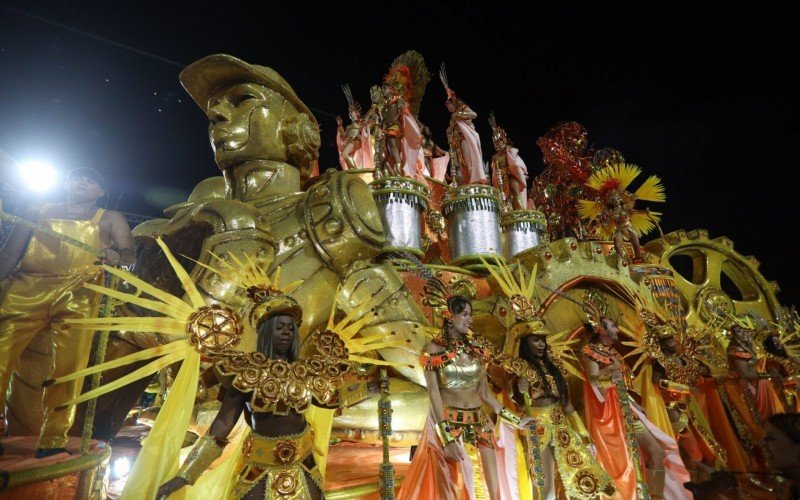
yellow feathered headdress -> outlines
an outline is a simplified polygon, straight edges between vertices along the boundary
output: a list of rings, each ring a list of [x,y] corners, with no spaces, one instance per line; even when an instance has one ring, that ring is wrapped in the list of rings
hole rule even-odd
[[[661,213],[638,210],[632,208],[636,200],[662,202],[666,200],[664,189],[660,179],[654,175],[650,176],[637,190],[632,193],[628,191],[628,187],[641,173],[641,169],[636,165],[624,163],[619,163],[598,171],[591,175],[586,184],[590,191],[597,194],[597,198],[590,200],[584,199],[579,201],[579,216],[584,219],[594,220],[598,219],[609,204],[614,196],[621,196],[623,203],[631,212],[631,222],[636,231],[641,235],[648,233],[655,228],[655,224],[660,220]],[[613,222],[607,222],[600,228],[602,237],[609,238],[614,234]]]
[[[583,378],[581,370],[576,367],[578,361],[573,353],[572,346],[581,339],[566,339],[567,332],[553,334],[549,332],[539,312],[540,302],[536,294],[536,266],[530,274],[526,273],[522,265],[518,263],[516,277],[507,264],[495,257],[493,266],[481,257],[484,266],[490,273],[508,299],[510,308],[514,316],[514,322],[508,330],[504,343],[503,352],[506,357],[518,357],[520,340],[530,335],[541,335],[547,337],[547,343],[554,357],[553,361],[566,371],[578,377]]]

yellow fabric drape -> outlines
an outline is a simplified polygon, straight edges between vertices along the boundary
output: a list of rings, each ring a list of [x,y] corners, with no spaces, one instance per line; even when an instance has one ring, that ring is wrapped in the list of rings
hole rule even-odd
[[[642,405],[649,420],[670,437],[675,438],[665,403],[662,397],[661,392],[652,381],[653,369],[651,361],[643,364],[633,383],[634,391],[642,397]]]
[[[148,436],[144,441],[142,448],[133,466],[131,473],[121,497],[122,500],[155,499],[159,486],[177,475],[180,453],[193,411],[199,377],[200,355],[187,343],[187,352],[178,374]],[[183,489],[171,498],[181,498],[185,493]]]

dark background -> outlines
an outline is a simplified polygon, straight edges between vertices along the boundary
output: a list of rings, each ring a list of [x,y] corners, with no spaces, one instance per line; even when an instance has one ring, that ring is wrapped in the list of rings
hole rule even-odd
[[[800,303],[800,273],[796,259],[797,165],[800,135],[797,119],[797,70],[800,45],[795,20],[783,13],[765,14],[758,9],[699,13],[693,4],[650,4],[625,11],[587,10],[533,2],[518,10],[501,4],[377,2],[331,2],[319,7],[305,2],[221,2],[207,7],[156,2],[18,2],[0,1],[0,147],[19,160],[45,158],[63,170],[83,165],[98,168],[108,176],[111,208],[157,216],[165,206],[183,200],[198,181],[217,173],[206,135],[207,120],[177,82],[181,67],[209,54],[223,52],[277,69],[316,113],[323,132],[322,169],[337,165],[333,115],[347,113],[339,85],[348,82],[365,107],[370,85],[377,83],[394,57],[410,47],[423,53],[433,74],[446,60],[451,86],[477,113],[486,156],[491,152],[487,115],[493,109],[535,176],[543,168],[536,139],[555,123],[573,119],[586,125],[593,146],[618,148],[628,161],[662,177],[667,189],[663,230],[707,228],[712,236],[729,236],[740,253],[759,257],[764,275],[781,283],[783,303]],[[435,80],[429,85],[420,115],[442,145],[447,119],[442,86]]]

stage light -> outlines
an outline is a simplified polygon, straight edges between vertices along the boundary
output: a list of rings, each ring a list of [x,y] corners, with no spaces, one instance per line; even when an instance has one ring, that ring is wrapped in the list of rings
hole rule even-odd
[[[131,468],[130,461],[127,457],[120,457],[113,462],[113,478],[121,478],[129,474]]]
[[[36,192],[43,193],[54,187],[58,179],[58,174],[57,170],[47,163],[38,161],[30,161],[20,164],[20,175],[26,187]]]

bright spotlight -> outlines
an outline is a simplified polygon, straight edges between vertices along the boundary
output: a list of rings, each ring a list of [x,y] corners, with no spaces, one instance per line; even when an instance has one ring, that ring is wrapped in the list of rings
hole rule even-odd
[[[120,457],[113,462],[113,476],[116,478],[120,478],[128,474],[129,474],[131,467],[129,459],[126,457]]]
[[[20,171],[21,177],[26,187],[37,192],[42,193],[50,190],[56,183],[58,179],[58,172],[50,165],[46,163],[37,161],[26,162],[20,165]]]

